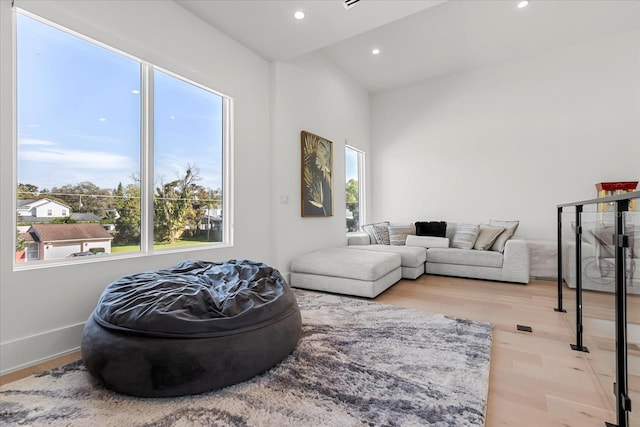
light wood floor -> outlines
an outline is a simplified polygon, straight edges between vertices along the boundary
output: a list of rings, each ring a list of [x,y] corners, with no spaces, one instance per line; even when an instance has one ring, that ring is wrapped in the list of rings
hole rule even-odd
[[[486,426],[526,426],[602,427],[605,421],[615,423],[615,412],[609,390],[605,392],[585,354],[571,350],[568,344],[575,343],[575,335],[569,324],[571,314],[555,313],[557,291],[555,282],[535,280],[524,286],[493,282],[424,275],[415,281],[403,280],[379,296],[375,301],[460,317],[492,322],[494,330]],[[64,357],[27,369],[0,377],[0,385],[81,358],[78,351]],[[518,324],[533,327],[533,333],[522,332],[515,329]]]
[[[535,280],[525,286],[502,283],[433,276],[423,276],[415,281],[402,281],[378,297],[376,301],[477,320],[490,321],[494,328],[489,395],[486,426],[501,426],[538,427],[542,426],[603,427],[605,421],[616,423],[616,418],[612,400],[603,389],[584,353],[572,351],[568,345],[575,342],[575,335],[569,325],[567,314],[555,312],[557,289],[555,282]],[[533,333],[517,331],[517,324],[533,327]]]

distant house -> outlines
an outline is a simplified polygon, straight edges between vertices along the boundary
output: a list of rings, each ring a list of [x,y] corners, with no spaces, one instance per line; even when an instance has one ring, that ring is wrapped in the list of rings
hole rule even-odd
[[[22,217],[38,217],[47,218],[66,217],[70,215],[71,208],[65,204],[45,198],[41,199],[35,200],[17,200],[17,213]]]
[[[93,223],[77,223],[73,224],[34,224],[24,233],[20,235],[28,244],[25,254],[24,261],[61,259],[71,256],[79,256],[92,253],[111,253],[111,243],[113,237],[101,224]]]
[[[17,212],[20,217],[19,222],[28,225],[19,225],[17,228],[20,233],[26,233],[31,224],[37,224],[48,223],[58,218],[63,218],[68,217],[73,220],[79,222],[100,222],[102,219],[95,214],[90,212],[84,212],[72,213],[70,207],[62,203],[54,201],[45,198],[36,200],[17,200]],[[105,229],[113,231],[116,227],[112,224],[104,225]]]

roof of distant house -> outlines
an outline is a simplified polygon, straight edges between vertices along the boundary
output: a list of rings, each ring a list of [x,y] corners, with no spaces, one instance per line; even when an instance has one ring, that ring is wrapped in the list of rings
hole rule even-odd
[[[17,206],[18,208],[32,203],[36,201],[35,199],[17,199]]]
[[[29,231],[36,240],[49,242],[54,241],[87,240],[98,240],[113,239],[113,237],[102,225],[94,223],[78,223],[76,224],[36,224],[32,225]]]
[[[33,242],[34,240],[33,236],[28,232],[24,232],[26,233],[21,233],[19,234],[19,238],[23,239],[26,242]]]
[[[65,217],[44,217],[24,216],[20,216],[18,223],[47,223],[57,219],[63,218]],[[92,213],[72,213],[68,216],[72,219],[78,221],[93,221],[97,222],[101,219],[96,215]]]
[[[70,206],[63,203],[55,200],[51,200],[47,198],[43,198],[35,200],[19,199],[17,201],[17,208],[28,207],[33,208],[33,207],[48,203],[55,203],[59,205],[70,209]]]

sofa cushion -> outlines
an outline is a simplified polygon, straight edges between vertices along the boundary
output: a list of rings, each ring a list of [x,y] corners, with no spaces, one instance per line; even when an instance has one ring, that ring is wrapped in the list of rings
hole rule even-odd
[[[409,235],[406,239],[406,245],[427,248],[448,248],[450,242],[448,238],[443,237],[425,236]]]
[[[493,251],[485,251],[469,250],[450,248],[446,249],[440,248],[431,248],[427,250],[427,263],[438,263],[490,267],[501,268],[503,264],[503,254]]]
[[[415,234],[415,229],[413,224],[390,224],[388,228],[389,239],[390,245],[394,245],[398,246],[405,245],[406,243],[407,236]]]
[[[401,266],[401,256],[396,253],[379,252],[368,250],[362,250],[362,248],[379,247],[376,245],[358,246],[353,249],[347,248],[327,248],[298,256],[291,261],[291,272],[331,276],[370,281],[375,281]]]
[[[474,224],[464,224],[462,223],[457,225],[456,231],[451,244],[452,248],[467,249],[472,249],[478,236],[479,230],[479,226]]]
[[[509,221],[491,220],[489,226],[501,226],[506,228],[498,237],[491,247],[492,251],[504,252],[506,241],[513,237],[519,224],[519,221]]]
[[[485,250],[489,249],[502,232],[505,230],[505,227],[499,226],[490,226],[485,224],[481,224],[478,236],[473,248],[477,250]]]
[[[401,265],[404,267],[416,267],[422,264],[426,261],[426,251],[423,247],[405,246],[379,245],[370,245],[366,246],[347,246],[348,249],[377,252],[394,253],[399,254],[401,258]]]
[[[424,236],[445,237],[446,233],[447,223],[444,221],[419,221],[415,223],[416,232],[415,234],[420,236]]]

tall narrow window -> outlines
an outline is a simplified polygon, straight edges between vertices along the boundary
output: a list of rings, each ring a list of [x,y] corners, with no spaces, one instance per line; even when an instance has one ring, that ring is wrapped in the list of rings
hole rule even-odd
[[[20,11],[16,14],[17,88],[17,199],[16,262],[89,259],[96,254],[128,253],[161,249],[180,249],[222,242],[228,236],[223,219],[224,149],[229,144],[226,115],[230,114],[230,100],[211,90],[84,37]],[[154,171],[153,178],[145,174],[144,163]],[[153,245],[141,241],[144,235],[153,237]],[[144,199],[153,201],[153,207],[144,207]],[[38,212],[46,213],[48,218],[39,217]]]
[[[346,228],[347,232],[358,231],[363,223],[364,213],[363,193],[364,175],[363,171],[364,159],[364,152],[349,146],[345,146],[345,153],[346,197]]]

